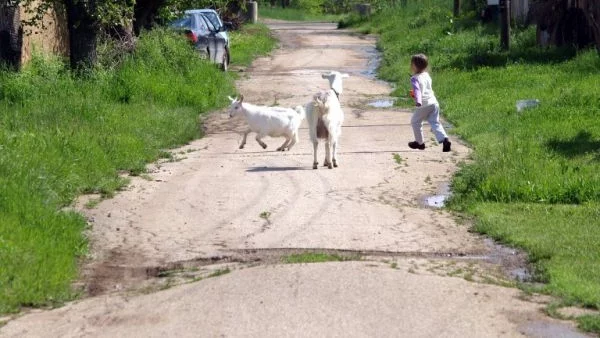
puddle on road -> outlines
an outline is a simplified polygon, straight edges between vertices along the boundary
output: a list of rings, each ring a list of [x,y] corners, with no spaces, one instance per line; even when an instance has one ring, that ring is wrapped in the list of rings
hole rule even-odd
[[[484,241],[486,245],[491,251],[485,256],[485,261],[497,265],[501,266],[505,273],[513,280],[524,283],[531,283],[536,281],[532,272],[532,268],[528,262],[528,257],[526,253],[517,249],[500,244],[487,237]]]
[[[423,202],[426,207],[439,208],[443,208],[445,205],[445,203],[450,196],[451,194],[449,184],[443,184],[440,188],[438,194],[430,196],[426,196],[423,201]]]
[[[470,259],[482,260],[495,265],[501,266],[504,273],[513,280],[520,282],[527,283],[534,282],[535,278],[532,272],[531,266],[528,263],[528,257],[524,252],[507,246],[502,245],[490,239],[485,239],[485,244],[489,250],[487,254],[479,256],[471,256],[463,258]],[[447,183],[440,186],[436,195],[426,196],[421,201],[425,207],[432,208],[443,208],[446,202],[451,195],[450,187]]]
[[[384,99],[377,99],[366,104],[369,105],[367,106],[378,108],[387,108],[392,107],[394,106],[395,100],[394,99],[386,98]]]
[[[426,206],[436,208],[441,208],[445,206],[445,202],[449,196],[447,195],[434,195],[425,198],[425,202]]]
[[[363,75],[371,79],[375,79],[377,75],[377,70],[381,62],[381,55],[374,46],[365,48],[366,53],[370,55],[367,65],[366,69],[360,72]]]
[[[532,337],[565,338],[577,338],[581,337],[584,338],[589,336],[579,332],[572,327],[564,324],[554,323],[549,323],[545,321],[535,321],[537,322],[528,323],[521,326],[520,330],[524,335]]]

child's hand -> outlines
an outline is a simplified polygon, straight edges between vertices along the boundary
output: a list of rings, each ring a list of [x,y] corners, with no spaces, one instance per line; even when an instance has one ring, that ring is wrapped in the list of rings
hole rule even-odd
[[[411,89],[409,94],[411,94],[409,95],[413,98],[415,98],[414,90],[412,89]]]

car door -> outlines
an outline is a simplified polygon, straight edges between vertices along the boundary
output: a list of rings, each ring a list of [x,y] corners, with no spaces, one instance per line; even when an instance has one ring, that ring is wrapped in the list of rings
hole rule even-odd
[[[215,11],[211,10],[204,10],[203,9],[202,14],[209,19],[209,20],[215,27],[219,32],[218,34],[226,40],[227,45],[229,41],[227,33],[223,28],[224,27],[223,23],[218,15]]]
[[[208,31],[209,32],[207,36],[209,47],[209,57],[212,62],[222,64],[225,57],[226,49],[225,39],[217,33],[219,33],[218,29],[214,26],[210,20],[200,13],[198,16],[203,22]]]
[[[210,29],[202,15],[198,14],[191,14],[192,20],[192,30],[196,36],[198,40],[196,44],[196,48],[201,52],[208,52],[209,60],[211,55],[211,51],[214,47],[214,34],[212,34]]]

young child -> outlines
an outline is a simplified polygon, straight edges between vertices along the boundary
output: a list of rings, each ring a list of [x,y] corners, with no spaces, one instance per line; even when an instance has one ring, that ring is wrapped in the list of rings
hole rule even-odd
[[[438,142],[443,144],[442,152],[447,152],[451,151],[451,144],[443,127],[439,120],[440,108],[437,100],[432,89],[432,80],[427,71],[428,63],[428,59],[426,55],[422,54],[417,54],[412,57],[411,62],[411,71],[413,75],[411,78],[412,89],[411,94],[414,98],[416,107],[412,117],[411,122],[415,138],[415,141],[409,142],[408,145],[411,149],[416,149],[425,150],[422,126],[424,120],[428,121],[435,136]]]

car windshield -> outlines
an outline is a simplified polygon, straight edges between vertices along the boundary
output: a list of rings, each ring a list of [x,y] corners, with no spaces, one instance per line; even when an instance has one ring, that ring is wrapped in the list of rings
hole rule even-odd
[[[209,19],[213,26],[217,28],[218,30],[221,26],[220,21],[218,17],[215,13],[211,12],[203,12],[202,14]]]
[[[188,15],[180,19],[174,21],[169,25],[173,28],[187,28],[187,29],[191,28],[191,16]]]

